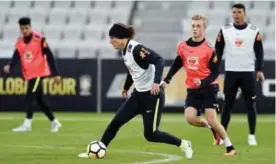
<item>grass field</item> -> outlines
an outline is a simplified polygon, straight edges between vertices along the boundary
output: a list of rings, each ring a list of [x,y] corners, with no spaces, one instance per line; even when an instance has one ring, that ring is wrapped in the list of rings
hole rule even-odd
[[[275,146],[275,124],[273,115],[262,115],[258,117],[258,124],[257,135],[259,144],[258,147],[249,147],[247,143],[248,127],[245,115],[238,116],[236,115],[232,117],[232,121],[229,128],[229,134],[238,151],[239,155],[232,157],[228,157],[222,156],[224,150],[224,146],[212,146],[212,136],[210,131],[206,129],[190,127],[185,121],[182,114],[164,114],[162,118],[161,129],[183,138],[191,140],[193,145],[194,152],[194,156],[192,160],[186,160],[183,153],[177,147],[161,144],[147,143],[143,136],[141,117],[139,116],[124,126],[110,145],[106,158],[101,160],[89,159],[80,159],[76,156],[85,150],[87,144],[91,141],[99,139],[106,126],[112,117],[112,114],[74,113],[55,113],[64,126],[59,133],[55,134],[50,133],[50,124],[42,114],[36,112],[33,124],[33,131],[26,133],[14,133],[10,130],[23,122],[24,113],[0,113],[0,134],[1,138],[0,143],[0,164],[47,164],[51,163],[56,164],[86,164],[90,163],[97,164],[147,164],[160,163],[181,164],[185,163],[194,164],[225,164],[229,163],[234,164],[274,164]]]

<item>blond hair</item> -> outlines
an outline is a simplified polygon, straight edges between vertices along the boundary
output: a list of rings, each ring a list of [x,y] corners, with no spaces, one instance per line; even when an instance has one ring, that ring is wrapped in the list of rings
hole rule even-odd
[[[193,16],[192,15],[192,20],[202,20],[203,22],[204,28],[207,29],[208,23],[208,18],[202,15],[198,14],[197,14]]]

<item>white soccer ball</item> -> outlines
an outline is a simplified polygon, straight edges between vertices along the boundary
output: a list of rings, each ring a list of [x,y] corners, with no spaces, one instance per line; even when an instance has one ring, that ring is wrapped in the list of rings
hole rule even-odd
[[[100,141],[94,141],[90,143],[87,147],[87,153],[90,159],[91,158],[104,158],[104,157],[106,153],[106,146]]]

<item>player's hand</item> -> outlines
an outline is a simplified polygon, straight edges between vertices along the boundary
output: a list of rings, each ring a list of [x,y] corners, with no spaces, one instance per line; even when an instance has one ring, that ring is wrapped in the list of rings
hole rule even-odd
[[[262,85],[265,79],[263,72],[259,71],[257,73],[257,81],[261,82]]]
[[[9,74],[10,72],[10,65],[5,65],[3,69],[6,74]]]
[[[61,76],[58,75],[54,77],[54,82],[57,86],[58,85],[61,83]]]
[[[127,97],[128,95],[128,91],[124,89],[123,88],[122,95],[123,97]]]
[[[194,84],[199,87],[201,84],[201,80],[197,78],[193,80]]]
[[[160,84],[153,83],[151,93],[153,95],[158,95],[160,91]]]

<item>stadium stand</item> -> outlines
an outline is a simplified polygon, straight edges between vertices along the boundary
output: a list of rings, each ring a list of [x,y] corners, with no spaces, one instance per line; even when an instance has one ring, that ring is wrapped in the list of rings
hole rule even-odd
[[[209,20],[209,23],[207,31],[207,39],[211,41],[214,45],[215,40],[221,26],[231,22],[231,7],[233,3],[240,3],[238,0],[237,2],[231,1],[211,1],[201,2],[197,1],[183,2],[152,2],[149,1],[145,2],[138,2],[136,14],[134,18],[134,24],[138,27],[138,40],[152,47],[166,58],[170,58],[174,57],[176,53],[175,46],[180,40],[186,39],[190,36],[191,30],[190,23],[191,16],[194,14],[203,14],[207,16]],[[248,14],[247,20],[251,23],[259,28],[264,40],[265,60],[275,60],[275,10],[273,1],[243,1],[242,3],[246,5]],[[151,17],[147,16],[151,14]],[[157,36],[163,36],[161,38]],[[259,14],[264,13],[266,14]]]
[[[134,3],[131,1],[81,1],[0,1],[0,57],[10,57],[13,51],[15,42],[19,35],[19,30],[17,22],[20,17],[25,16],[31,16],[33,29],[43,33],[47,39],[56,56],[60,58],[94,58],[99,55],[104,58],[112,58],[117,57],[116,53],[108,43],[107,37],[107,33],[112,23],[119,21],[123,23],[128,24],[129,17]]]
[[[0,1],[0,57],[10,57],[13,51],[15,39],[19,36],[19,31],[17,23],[19,17],[26,15],[31,17],[33,29],[44,33],[57,57],[62,58],[94,58],[98,55],[104,58],[116,58],[115,52],[108,43],[108,31],[112,23],[119,22],[128,24],[131,22],[136,27],[137,31],[136,39],[155,50],[165,58],[169,59],[174,58],[176,45],[180,40],[187,39],[190,35],[190,16],[196,13],[205,14],[209,19],[209,24],[207,37],[213,44],[221,26],[231,22],[231,6],[235,1],[208,1],[204,2],[194,1],[187,2],[175,1],[161,1],[157,2],[151,1]],[[265,59],[275,59],[275,10],[273,1],[244,1],[248,11],[248,21],[257,26],[263,35],[265,51]]]

